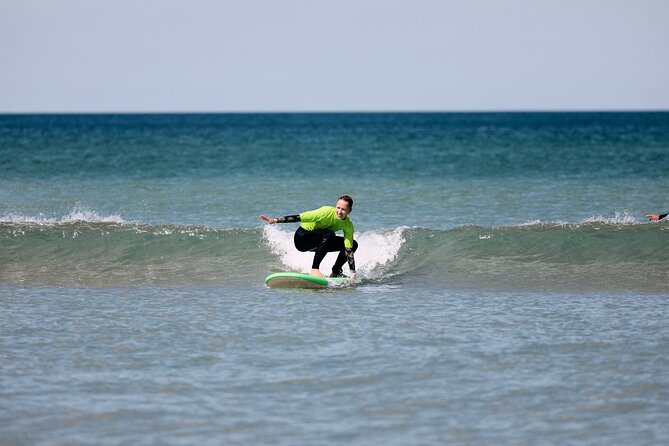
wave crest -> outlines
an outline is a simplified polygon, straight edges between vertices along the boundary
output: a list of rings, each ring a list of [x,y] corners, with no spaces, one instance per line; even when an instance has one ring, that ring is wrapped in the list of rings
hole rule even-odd
[[[61,217],[45,217],[42,213],[37,217],[24,215],[17,213],[8,213],[0,218],[0,223],[25,224],[49,226],[79,222],[98,223],[111,223],[120,224],[135,223],[124,220],[120,215],[103,215],[91,210],[83,208],[75,208],[67,214]]]
[[[449,287],[539,287],[543,289],[584,288],[666,290],[669,286],[669,251],[665,249],[669,227],[667,223],[630,223],[628,216],[623,215],[607,221],[597,219],[571,224],[533,222],[521,225],[497,227],[464,226],[442,230],[412,227],[381,229],[355,233],[359,246],[356,256],[358,275],[364,280],[376,283],[388,281]],[[177,284],[259,283],[267,273],[284,270],[308,272],[314,253],[300,253],[294,247],[292,230],[266,225],[262,227],[228,229],[178,225],[154,225],[127,221],[119,217],[78,210],[60,218],[28,218],[14,214],[5,216],[0,222],[0,282],[86,284],[162,283]],[[322,271],[328,273],[337,253],[330,253],[323,262]]]

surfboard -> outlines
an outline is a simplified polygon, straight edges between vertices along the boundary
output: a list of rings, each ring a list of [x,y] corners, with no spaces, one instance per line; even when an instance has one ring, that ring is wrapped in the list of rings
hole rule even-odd
[[[343,277],[333,278],[323,278],[301,273],[287,272],[281,272],[268,275],[265,279],[265,284],[271,288],[306,288],[315,289],[331,287],[340,287],[346,285],[351,279]]]

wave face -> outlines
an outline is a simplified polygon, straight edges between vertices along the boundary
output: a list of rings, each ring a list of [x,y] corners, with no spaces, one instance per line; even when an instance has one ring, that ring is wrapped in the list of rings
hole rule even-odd
[[[398,259],[393,273],[416,277],[412,280],[423,280],[472,287],[527,287],[547,290],[582,289],[630,289],[659,291],[669,289],[669,254],[665,248],[669,239],[669,225],[629,224],[590,221],[579,224],[533,224],[495,228],[467,226],[445,231],[414,229],[407,231],[405,248]]]
[[[218,229],[195,226],[171,225],[151,225],[106,218],[87,220],[49,220],[29,219],[19,222],[15,216],[0,223],[0,240],[2,244],[0,282],[42,283],[70,285],[159,284],[171,285],[226,282],[241,277],[257,258],[261,231],[252,229]]]
[[[577,224],[549,224],[537,222],[522,225],[498,227],[463,226],[444,230],[405,227],[367,231],[357,235],[360,246],[356,259],[359,275],[365,283],[398,282],[437,287],[528,288],[548,290],[583,289],[607,289],[661,291],[669,289],[669,253],[666,248],[669,235],[669,224],[626,223],[624,219],[613,221],[590,220]],[[78,211],[59,219],[35,218],[11,215],[0,218],[0,282],[9,283],[97,286],[142,284],[181,285],[235,285],[261,284],[264,275],[279,270],[309,271],[312,253],[297,253],[292,244],[292,232],[275,226],[224,229],[190,225],[154,225],[126,221],[117,216],[100,216],[92,212]],[[328,254],[321,268],[326,273],[334,261],[334,254]]]

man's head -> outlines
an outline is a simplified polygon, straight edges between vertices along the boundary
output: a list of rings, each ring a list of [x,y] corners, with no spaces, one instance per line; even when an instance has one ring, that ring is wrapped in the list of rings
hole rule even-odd
[[[338,219],[343,220],[348,216],[352,210],[353,204],[353,199],[347,195],[342,195],[338,200],[336,206],[336,214]]]

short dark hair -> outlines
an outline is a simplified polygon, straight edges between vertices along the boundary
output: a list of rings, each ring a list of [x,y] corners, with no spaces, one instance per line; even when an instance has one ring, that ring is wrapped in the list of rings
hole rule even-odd
[[[347,202],[350,210],[352,210],[353,206],[353,199],[348,195],[342,195],[337,201],[342,200]]]

